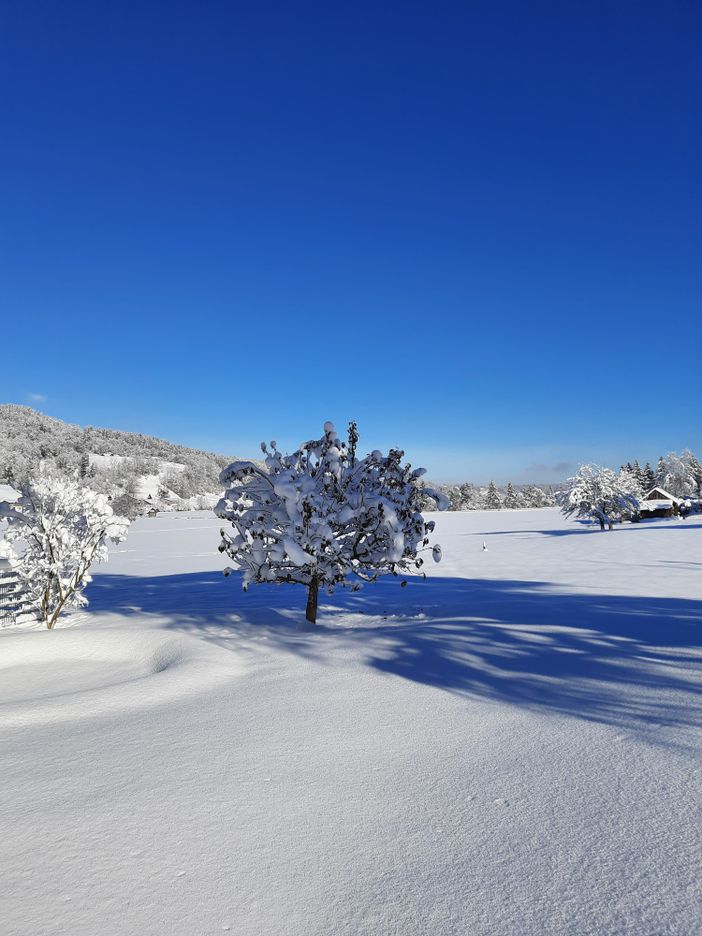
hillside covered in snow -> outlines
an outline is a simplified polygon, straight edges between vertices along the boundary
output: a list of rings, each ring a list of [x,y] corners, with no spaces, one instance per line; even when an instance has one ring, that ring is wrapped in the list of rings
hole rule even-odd
[[[186,447],[147,435],[103,428],[83,427],[44,415],[28,407],[3,403],[0,407],[0,483],[21,483],[42,460],[65,471],[78,471],[90,486],[120,502],[127,513],[138,514],[147,503],[154,503],[162,509],[209,507],[216,499],[221,471],[233,458]]]
[[[40,413],[28,407],[14,404],[0,404],[0,483],[19,484],[44,460],[65,471],[78,471],[90,486],[110,496],[124,513],[134,517],[154,505],[161,509],[205,509],[213,506],[221,489],[219,475],[222,469],[236,458],[186,447],[144,434],[72,424]],[[546,486],[509,484],[502,488],[492,483],[482,486],[469,483],[432,485],[446,494],[451,510],[543,507],[553,504],[553,492]]]

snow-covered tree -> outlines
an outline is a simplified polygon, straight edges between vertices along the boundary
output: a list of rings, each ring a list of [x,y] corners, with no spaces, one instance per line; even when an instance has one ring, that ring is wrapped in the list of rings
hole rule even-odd
[[[649,462],[647,462],[641,470],[641,483],[644,494],[649,492],[656,484],[656,474]]]
[[[655,470],[655,484],[661,487],[665,487],[666,474],[667,470],[666,466],[666,462],[662,455],[660,456]]]
[[[691,451],[685,450],[681,455],[671,452],[665,458],[661,457],[658,464],[656,483],[665,490],[677,497],[683,497],[696,496],[702,487],[702,467]]]
[[[449,510],[454,511],[473,509],[474,489],[472,485],[468,483],[461,484],[445,485],[437,488],[443,492],[448,499],[449,503]]]
[[[566,517],[574,514],[581,518],[593,518],[599,520],[601,530],[611,529],[614,521],[638,513],[639,505],[637,497],[629,490],[628,483],[610,469],[587,465],[582,465],[576,475],[568,480],[566,488],[556,494],[556,502]]]
[[[18,579],[25,603],[36,612],[41,622],[51,630],[64,609],[88,604],[82,592],[91,579],[89,570],[93,563],[107,560],[107,541],[119,542],[125,538],[129,523],[127,519],[115,516],[105,496],[83,486],[74,478],[41,470],[20,487],[21,496],[14,505],[0,505],[7,528],[4,538],[10,549],[10,562]]]
[[[627,465],[622,467],[619,473],[619,480],[623,490],[627,491],[635,497],[637,501],[641,500],[646,492],[643,488],[640,480],[641,472],[637,472],[635,466]]]
[[[538,486],[533,485],[527,487],[521,492],[523,501],[525,506],[538,508],[550,506],[555,502],[552,494],[546,492]]]
[[[360,460],[356,454],[358,435],[355,423],[349,425],[348,445],[339,439],[332,423],[327,422],[321,439],[307,442],[290,455],[282,455],[275,442],[262,443],[266,471],[251,462],[235,462],[223,470],[220,481],[228,488],[214,511],[218,516],[231,521],[234,535],[223,530],[220,551],[226,553],[242,571],[245,590],[251,583],[298,583],[308,587],[306,618],[311,624],[316,622],[319,586],[331,593],[336,585],[361,588],[359,580],[373,583],[381,574],[419,571],[424,561],[418,554],[428,547],[434,521],[425,521],[420,509],[423,498],[431,498],[440,510],[449,506],[444,494],[419,483],[424,471],[403,463],[404,452],[393,448],[386,456],[377,450]],[[438,563],[442,552],[437,544],[430,552]]]
[[[486,509],[500,509],[502,506],[502,502],[494,481],[490,480],[485,498],[485,505]]]
[[[507,509],[514,509],[521,506],[520,499],[511,482],[508,482],[502,506]]]
[[[638,483],[642,490],[645,494],[644,485],[644,477],[643,470],[640,465],[638,459],[635,459],[633,464],[627,463],[626,467],[633,473],[636,478]]]
[[[139,487],[136,477],[128,474],[124,479],[121,491],[113,500],[111,506],[114,512],[121,516],[125,517],[131,521],[137,518],[144,511],[144,505],[139,496]]]

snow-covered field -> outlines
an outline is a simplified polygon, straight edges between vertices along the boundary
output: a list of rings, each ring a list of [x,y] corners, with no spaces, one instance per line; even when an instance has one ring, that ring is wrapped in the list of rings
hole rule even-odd
[[[260,587],[243,594],[234,578],[222,579],[217,520],[203,514],[173,514],[138,521],[87,591],[92,605],[55,632],[13,629],[0,633],[0,930],[10,936],[196,935],[229,932],[245,936],[477,936],[481,934],[616,934],[692,936],[702,930],[702,519],[656,521],[599,533],[545,510],[437,515],[437,536],[445,556],[428,581],[391,582],[322,599],[317,633],[299,631],[305,596],[296,587]]]

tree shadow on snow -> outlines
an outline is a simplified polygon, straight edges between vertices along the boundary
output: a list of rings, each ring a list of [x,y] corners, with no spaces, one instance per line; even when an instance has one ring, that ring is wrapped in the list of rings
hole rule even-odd
[[[298,630],[304,615],[304,590],[297,586],[259,586],[243,594],[234,575],[225,581],[220,573],[210,572],[145,578],[97,574],[88,591],[91,611],[162,619],[165,626],[197,633],[232,647],[265,641],[293,653],[331,662],[339,641],[355,643],[368,665],[380,672],[463,696],[509,703],[523,708],[616,725],[664,743],[667,728],[700,726],[702,707],[702,600],[568,593],[543,582],[476,580],[437,577],[410,581],[403,590],[398,579],[386,578],[358,593],[341,592],[320,598],[320,625],[311,633]]]
[[[612,530],[601,531],[598,523],[593,523],[589,521],[577,521],[572,527],[564,528],[527,528],[515,530],[503,530],[468,532],[457,535],[461,536],[490,537],[513,536],[523,537],[536,536],[561,537],[594,534],[610,535],[616,533],[639,533],[657,531],[687,530],[702,529],[702,523],[680,520],[676,518],[661,520],[643,520],[637,523],[616,523]]]

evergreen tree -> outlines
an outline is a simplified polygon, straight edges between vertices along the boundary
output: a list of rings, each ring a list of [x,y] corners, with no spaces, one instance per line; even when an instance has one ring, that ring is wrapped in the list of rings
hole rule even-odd
[[[656,484],[656,475],[649,462],[647,462],[641,471],[641,482],[644,493],[648,493]]]
[[[519,507],[519,497],[510,480],[507,485],[503,506],[508,509],[513,509]]]
[[[471,508],[474,493],[473,484],[465,483],[459,486],[461,505],[461,509],[465,510]]]
[[[687,455],[690,468],[690,473],[695,496],[699,498],[702,494],[702,466],[696,457],[691,452],[687,451],[685,454]]]
[[[644,485],[643,471],[637,458],[631,466],[631,471],[636,478],[640,487],[643,489]]]
[[[499,494],[495,485],[494,481],[491,480],[488,486],[485,502],[486,509],[500,509],[502,505]]]
[[[642,488],[639,478],[633,467],[629,468],[625,466],[621,470],[619,474],[619,480],[621,485],[621,489],[634,496],[637,500],[641,500],[645,492]]]
[[[661,455],[658,460],[655,476],[654,484],[663,487],[665,486],[667,471],[667,467],[665,459]]]

